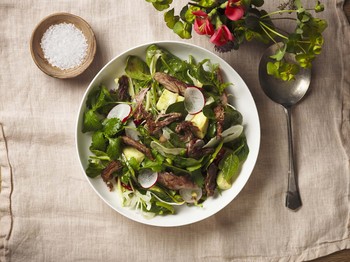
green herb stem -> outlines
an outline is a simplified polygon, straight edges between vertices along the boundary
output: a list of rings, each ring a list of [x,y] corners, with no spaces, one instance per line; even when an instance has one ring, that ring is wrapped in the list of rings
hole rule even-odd
[[[297,19],[296,18],[288,17],[282,17],[278,18],[270,18],[270,20],[290,20],[297,21]]]
[[[298,12],[298,10],[277,10],[279,11],[275,11],[264,15],[259,18],[263,18],[271,16],[277,14],[287,13]]]
[[[277,43],[275,40],[265,28],[261,25],[260,26],[267,36],[275,43]]]
[[[297,46],[301,48],[300,49],[304,52],[305,55],[307,53],[305,49],[298,43]]]
[[[289,38],[284,35],[274,30],[270,27],[266,25],[266,24],[260,21],[259,20],[259,24],[264,27],[271,32],[284,39],[289,40],[287,39]]]

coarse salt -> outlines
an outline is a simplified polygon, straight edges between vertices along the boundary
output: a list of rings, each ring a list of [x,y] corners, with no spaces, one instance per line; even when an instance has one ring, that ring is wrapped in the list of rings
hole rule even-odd
[[[44,54],[45,59],[53,66],[57,67],[63,70],[68,69],[74,68],[82,64],[87,54],[88,45],[87,40],[84,35],[82,31],[77,28],[74,24],[70,23],[61,23],[59,24],[51,25],[44,33],[40,44]]]

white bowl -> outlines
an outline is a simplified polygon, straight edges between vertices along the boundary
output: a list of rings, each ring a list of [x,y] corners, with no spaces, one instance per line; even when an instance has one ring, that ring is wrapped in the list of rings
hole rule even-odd
[[[111,207],[119,213],[135,221],[153,226],[168,227],[180,226],[189,224],[200,221],[213,215],[229,204],[239,193],[245,185],[251,175],[257,159],[260,143],[260,126],[258,114],[256,106],[252,96],[248,88],[242,79],[238,74],[229,64],[219,57],[206,49],[191,44],[180,42],[167,41],[163,42],[156,42],[144,44],[130,49],[121,54],[113,59],[104,66],[91,82],[86,91],[81,102],[78,115],[76,129],[76,143],[78,155],[83,173],[87,180],[98,195]],[[83,117],[86,106],[86,99],[91,90],[103,83],[109,88],[115,87],[114,79],[123,74],[127,57],[130,55],[134,55],[144,58],[146,49],[150,44],[155,44],[166,49],[182,59],[187,60],[190,54],[198,61],[208,58],[213,63],[219,63],[222,70],[225,81],[233,83],[233,86],[228,87],[227,91],[234,95],[234,105],[241,113],[243,117],[243,123],[250,152],[246,160],[238,177],[234,182],[230,189],[223,191],[221,195],[209,198],[203,203],[203,207],[189,206],[184,205],[179,207],[174,215],[159,216],[149,219],[144,217],[137,211],[121,206],[120,201],[116,192],[110,192],[106,185],[100,177],[91,179],[85,174],[85,170],[88,164],[88,158],[92,153],[88,150],[91,143],[91,135],[87,133],[82,133],[82,129]]]

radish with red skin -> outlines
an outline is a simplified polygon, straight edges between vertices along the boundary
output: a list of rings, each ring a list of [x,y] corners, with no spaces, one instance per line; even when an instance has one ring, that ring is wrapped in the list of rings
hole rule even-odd
[[[179,190],[179,193],[183,200],[187,203],[198,203],[202,196],[202,189],[200,188],[194,188],[192,189],[184,188]]]
[[[144,188],[149,188],[153,186],[156,182],[158,178],[158,173],[153,171],[150,169],[143,169],[145,170],[141,170],[138,176],[138,181],[140,185]]]
[[[184,104],[185,108],[189,114],[196,114],[202,111],[202,110],[205,105],[206,101],[204,96],[202,92],[199,88],[195,87],[187,87],[184,93]]]
[[[110,112],[108,113],[107,118],[117,118],[121,120],[122,122],[126,122],[127,118],[128,119],[132,112],[132,108],[130,105],[123,103],[121,103],[112,108]]]

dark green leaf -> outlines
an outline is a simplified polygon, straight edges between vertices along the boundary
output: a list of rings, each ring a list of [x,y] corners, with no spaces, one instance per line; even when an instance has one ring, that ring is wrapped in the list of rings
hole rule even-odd
[[[183,117],[184,116],[187,115],[187,112],[185,108],[184,103],[183,101],[178,101],[180,102],[176,102],[168,106],[168,108],[166,110],[167,115],[169,113],[178,112],[176,113],[181,113]]]
[[[103,122],[103,130],[106,135],[110,137],[115,135],[123,129],[124,127],[120,119],[116,118],[111,118],[109,119],[105,119]]]
[[[115,102],[116,100],[117,99],[113,98],[110,92],[106,87],[102,85],[100,88],[100,92],[97,99],[95,104],[93,105],[93,109],[96,110],[97,110],[107,105],[107,104]],[[115,104],[112,104],[112,108],[114,105]]]
[[[175,23],[179,21],[179,16],[175,16],[174,13],[174,8],[164,13],[164,21],[165,21],[167,26],[171,29],[173,29],[173,28],[175,24]]]
[[[232,153],[222,160],[222,163],[220,163],[221,167],[221,171],[223,176],[225,180],[231,183],[233,182],[232,180],[237,177],[240,166],[240,162],[239,158],[236,154]]]
[[[260,24],[259,23],[260,21],[258,17],[254,15],[249,15],[245,18],[245,22],[246,28],[250,29],[255,30],[258,28],[260,28]]]
[[[101,90],[101,86],[100,86],[96,88],[95,89],[94,87],[88,95],[86,103],[86,106],[88,109],[92,109],[95,105],[98,98]]]
[[[257,7],[259,7],[263,6],[264,2],[264,0],[251,0],[251,4]]]
[[[129,56],[127,59],[125,71],[128,76],[135,79],[140,80],[151,80],[150,70],[147,64],[137,56]]]
[[[201,164],[201,160],[195,159],[188,157],[175,156],[172,163],[181,168],[186,168],[194,166],[200,166]]]
[[[87,168],[86,171],[86,175],[91,178],[93,178],[99,176],[104,168],[106,167],[106,164],[102,161],[98,159],[89,159],[89,163]]]
[[[163,162],[165,158],[160,154],[157,151],[153,150],[152,151],[153,156],[155,156],[155,160],[154,161],[150,160],[147,158],[146,157],[142,163],[142,169],[150,169],[155,172],[157,172],[164,171],[165,167],[163,166]]]
[[[247,158],[249,153],[249,149],[246,138],[247,137],[243,136],[237,141],[236,141],[234,146],[233,147],[234,151],[233,151],[237,156],[239,158],[240,162],[244,162]]]
[[[202,110],[203,114],[209,119],[216,119],[215,112],[214,114],[214,109],[216,105],[216,103],[212,103],[208,105],[205,105]]]
[[[202,188],[204,184],[204,178],[203,176],[200,168],[197,169],[192,171],[191,172],[191,177],[193,181],[197,186],[198,184],[198,187]]]
[[[115,160],[119,158],[121,154],[122,150],[122,141],[120,137],[116,138],[110,138],[108,139],[109,143],[106,151],[108,156],[113,160]]]
[[[190,23],[185,22],[177,21],[174,26],[173,29],[174,32],[183,39],[189,39],[193,36],[191,36],[192,26]]]
[[[225,109],[224,118],[224,129],[226,129],[234,125],[241,124],[242,124],[243,118],[240,112],[236,110],[231,107],[227,106]]]
[[[83,120],[83,128],[82,132],[98,131],[98,130],[102,129],[102,124],[100,120],[100,117],[94,112],[95,111],[91,109],[86,112],[85,112]]]
[[[212,120],[210,121],[209,122],[208,128],[206,134],[205,138],[206,137],[209,140],[215,136],[217,131],[217,127],[216,120]]]
[[[107,144],[107,140],[104,136],[103,132],[101,131],[96,131],[98,132],[94,132],[92,136],[92,141],[91,145],[90,150],[94,150],[105,151],[106,149]]]

